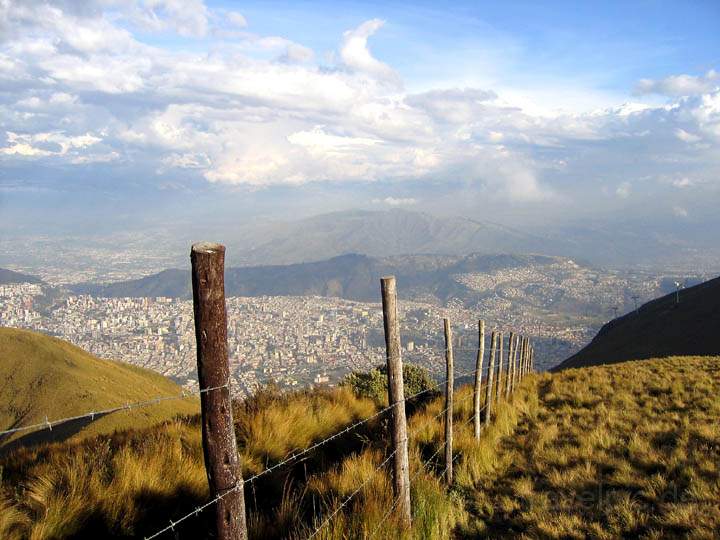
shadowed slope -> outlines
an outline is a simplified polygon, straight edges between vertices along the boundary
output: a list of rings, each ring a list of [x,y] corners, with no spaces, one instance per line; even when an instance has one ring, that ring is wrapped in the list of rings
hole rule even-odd
[[[637,312],[631,312],[606,324],[592,341],[583,349],[557,366],[555,370],[631,360],[676,355],[714,355],[720,353],[720,278],[716,278],[679,292],[679,303],[676,303],[676,294],[672,293],[643,305]]]

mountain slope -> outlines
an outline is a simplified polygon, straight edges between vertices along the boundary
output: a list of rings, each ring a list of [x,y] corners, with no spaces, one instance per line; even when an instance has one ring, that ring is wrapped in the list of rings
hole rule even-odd
[[[0,268],[0,285],[4,284],[23,283],[27,283],[38,284],[42,283],[42,280],[36,276],[24,274],[10,270],[6,269]]]
[[[708,233],[700,234],[701,228],[689,229],[679,234],[677,219],[660,230],[650,228],[640,220],[630,221],[617,218],[609,222],[575,221],[552,227],[516,228],[456,215],[444,216],[403,209],[391,209],[382,211],[353,210],[339,211],[286,222],[259,221],[227,229],[220,232],[228,248],[228,265],[244,265],[288,264],[326,259],[347,253],[358,253],[374,257],[381,257],[431,253],[450,255],[466,255],[470,253],[543,253],[587,261],[597,265],[620,267],[647,265],[696,268],[698,264],[717,264],[720,253],[715,245],[707,239]]]
[[[177,396],[182,390],[171,381],[151,371],[121,363],[97,358],[67,342],[41,334],[18,329],[0,328],[0,421],[0,429],[4,430],[44,422],[47,414],[49,421],[163,396]],[[72,422],[37,433],[19,432],[0,440],[0,446],[13,445],[13,441],[32,442],[39,440],[59,439],[111,432],[117,429],[145,427],[179,414],[193,414],[198,408],[194,400],[188,399],[169,400],[146,407],[112,413],[91,421]]]
[[[586,347],[557,366],[556,370],[638,359],[676,355],[717,355],[720,351],[720,277],[680,291],[678,304],[674,292],[643,305],[637,312],[631,312],[606,324]]]
[[[379,278],[387,274],[394,274],[402,285],[401,297],[412,291],[435,295],[441,302],[463,287],[452,276],[469,272],[480,273],[538,265],[548,265],[561,259],[539,255],[471,254],[466,256],[412,255],[382,258],[376,258],[355,254],[349,254],[322,261],[298,264],[227,268],[225,274],[225,287],[227,296],[312,295],[336,297],[360,301],[377,301]],[[80,284],[70,287],[74,292],[106,297],[124,297],[163,296],[189,298],[191,294],[191,280],[189,271],[173,269],[139,279],[102,285],[90,284]]]
[[[442,217],[420,212],[395,209],[386,211],[365,211],[357,210],[328,213],[296,221],[248,229],[243,232],[244,239],[228,239],[228,246],[238,245],[238,249],[229,251],[228,255],[230,264],[286,264],[326,259],[347,253],[358,253],[374,257],[427,253],[462,255],[474,252],[485,253],[510,252],[558,252],[554,248],[558,242],[500,225],[461,217]],[[252,246],[244,246],[248,238],[255,239]]]

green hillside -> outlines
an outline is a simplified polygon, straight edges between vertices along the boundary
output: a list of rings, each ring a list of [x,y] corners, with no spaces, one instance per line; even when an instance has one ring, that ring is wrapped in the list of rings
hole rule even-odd
[[[181,389],[171,381],[151,371],[118,362],[100,359],[62,340],[29,331],[0,327],[0,429],[4,430],[43,422],[47,416],[50,421],[81,414],[94,410],[101,410],[162,396],[180,395]],[[196,400],[188,398],[166,401],[146,407],[113,413],[93,421],[76,421],[37,433],[19,432],[2,439],[0,445],[18,444],[22,441],[31,442],[83,437],[88,435],[111,432],[120,429],[145,427],[179,414],[190,414],[199,411]]]

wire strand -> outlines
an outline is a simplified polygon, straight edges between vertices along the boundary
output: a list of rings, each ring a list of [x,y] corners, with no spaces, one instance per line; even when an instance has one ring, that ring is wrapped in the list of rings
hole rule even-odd
[[[49,421],[46,414],[44,422],[0,431],[0,436],[31,430],[46,429],[52,430],[52,428],[65,422],[89,418],[94,421],[95,416],[101,416],[124,410],[129,410],[148,406],[171,400],[190,398],[196,395],[201,395],[208,392],[229,387],[229,383],[221,386],[210,387],[195,391],[183,390],[179,395],[163,396],[141,401],[131,403],[106,409],[90,411],[82,414]]]
[[[372,474],[355,490],[324,520],[318,528],[314,530],[307,540],[314,538],[340,511],[344,507],[373,479],[374,474],[387,464],[397,451],[393,450],[379,466],[375,468]]]

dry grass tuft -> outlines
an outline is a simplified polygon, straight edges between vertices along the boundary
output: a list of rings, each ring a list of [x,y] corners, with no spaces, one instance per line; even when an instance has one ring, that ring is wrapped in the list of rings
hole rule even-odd
[[[387,420],[377,419],[305,456],[301,461],[254,481],[245,488],[251,538],[305,539],[363,483],[365,487],[322,528],[317,539],[421,539],[497,537],[550,538],[712,538],[720,525],[720,424],[720,360],[715,358],[673,358],[528,376],[509,402],[501,401],[489,426],[476,441],[471,430],[471,388],[457,388],[454,415],[455,484],[449,489],[443,482],[443,396],[414,408],[409,419],[413,528],[403,529],[394,511],[383,521],[394,503],[389,467],[378,468],[388,455]],[[0,537],[13,539],[132,537],[146,535],[208,500],[198,418],[170,421],[159,427],[17,451],[0,459]],[[376,412],[381,404],[355,395],[347,388],[282,395],[268,389],[235,409],[238,440],[246,477]],[[176,528],[177,538],[207,538],[212,522],[212,510]]]

